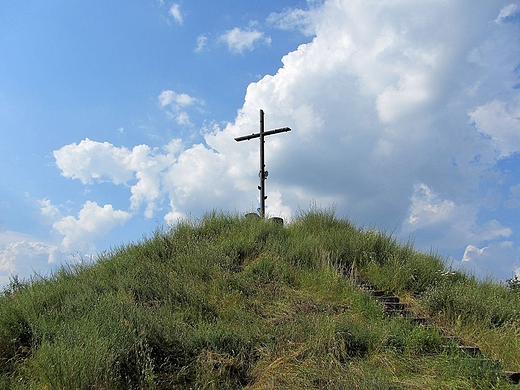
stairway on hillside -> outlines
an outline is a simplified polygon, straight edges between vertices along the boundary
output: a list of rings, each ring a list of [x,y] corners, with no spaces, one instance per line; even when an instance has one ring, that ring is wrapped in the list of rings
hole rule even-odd
[[[404,304],[399,297],[390,292],[382,290],[357,278],[355,280],[356,285],[374,298],[377,302],[383,306],[384,313],[390,317],[399,315],[408,319],[418,326],[434,326],[430,318],[416,315],[405,302]],[[466,354],[468,357],[482,360],[482,363],[490,363],[499,366],[499,362],[484,357],[481,350],[475,346],[466,346],[461,339],[452,336],[441,330],[440,332],[444,337],[447,346],[454,345],[458,348],[460,352]],[[506,371],[503,373],[512,384],[520,384],[520,372]]]

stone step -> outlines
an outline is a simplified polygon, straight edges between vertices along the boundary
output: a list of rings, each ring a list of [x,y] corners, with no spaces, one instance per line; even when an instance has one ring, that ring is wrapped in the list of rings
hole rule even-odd
[[[369,290],[369,294],[373,297],[375,298],[385,296],[389,295],[388,294],[388,292],[383,290]]]
[[[415,316],[414,315],[411,311],[404,309],[406,310],[393,310],[385,311],[385,313],[388,317],[392,317],[399,316],[405,318],[412,318]]]
[[[431,320],[425,317],[419,317],[413,316],[415,317],[410,318],[410,321],[417,325],[424,326],[429,325],[431,324]]]
[[[385,311],[403,311],[406,309],[406,305],[402,303],[396,302],[383,302],[385,309]]]
[[[379,296],[375,297],[376,300],[381,303],[399,303],[401,298],[394,296],[382,295],[384,296]]]
[[[509,371],[505,371],[504,374],[512,384],[519,384],[520,382],[520,372]]]

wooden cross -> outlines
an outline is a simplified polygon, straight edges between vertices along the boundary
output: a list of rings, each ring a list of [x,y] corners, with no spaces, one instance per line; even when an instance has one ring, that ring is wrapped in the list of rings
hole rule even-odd
[[[234,138],[238,142],[255,138],[260,138],[260,170],[259,172],[260,184],[258,188],[260,192],[260,207],[258,210],[262,218],[266,217],[265,216],[265,200],[268,198],[265,195],[265,180],[268,176],[268,171],[265,170],[264,155],[264,146],[265,142],[264,137],[268,135],[291,131],[292,130],[288,127],[281,128],[267,131],[264,131],[264,114],[263,110],[260,110],[260,132],[245,136]]]

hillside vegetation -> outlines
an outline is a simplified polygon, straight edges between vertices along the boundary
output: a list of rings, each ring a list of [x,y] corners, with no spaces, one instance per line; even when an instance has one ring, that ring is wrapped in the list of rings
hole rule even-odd
[[[345,219],[337,219],[331,211],[310,209],[285,227],[268,221],[213,211],[199,220],[188,220],[170,228],[160,229],[139,242],[125,245],[101,254],[95,263],[64,267],[50,276],[21,281],[14,277],[0,299],[0,389],[441,389],[489,389],[516,388],[501,374],[504,370],[520,370],[520,294],[515,287],[484,282],[448,268],[440,257],[415,251],[411,243],[399,243],[386,233],[357,227]],[[436,326],[418,326],[399,316],[387,317],[379,304],[356,284],[360,279],[399,295],[419,314],[430,317]],[[490,360],[472,358],[460,352],[445,336],[454,336],[479,347]]]

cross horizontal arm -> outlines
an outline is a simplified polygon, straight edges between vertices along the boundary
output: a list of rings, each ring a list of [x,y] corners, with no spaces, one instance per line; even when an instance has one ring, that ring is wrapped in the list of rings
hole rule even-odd
[[[249,140],[254,138],[258,138],[260,137],[260,133],[256,133],[249,135],[235,138],[235,141],[240,142],[240,141]]]
[[[282,128],[266,131],[262,134],[265,136],[279,133],[291,131],[292,130],[288,127],[284,127],[286,128]],[[235,141],[239,142],[241,141],[248,140],[260,137],[260,133],[252,133],[254,134],[239,137],[235,138]]]
[[[267,131],[264,132],[264,136],[280,133],[284,132],[288,132],[292,130],[288,127],[283,127],[285,128],[281,128]]]

